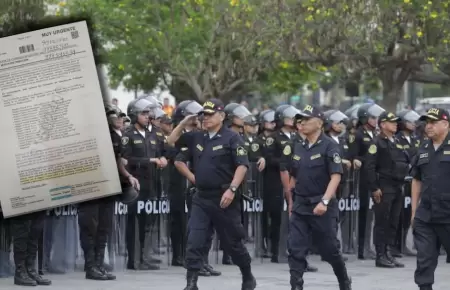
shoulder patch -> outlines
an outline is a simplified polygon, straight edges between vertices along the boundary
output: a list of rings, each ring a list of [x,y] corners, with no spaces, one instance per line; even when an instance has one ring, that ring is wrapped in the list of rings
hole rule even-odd
[[[129,137],[122,137],[121,141],[122,145],[127,145],[129,141]]]
[[[258,151],[259,147],[259,144],[255,143],[251,145],[251,148],[253,152],[254,152]]]
[[[243,156],[247,155],[247,151],[243,148],[245,147],[240,146],[238,147],[237,147],[236,151],[236,155],[239,156]]]
[[[348,139],[349,139],[349,143],[353,143],[355,140],[355,136],[353,134],[349,134]]]
[[[338,153],[334,153],[333,158],[333,162],[338,164],[342,162],[342,160],[339,154]]]
[[[293,159],[298,161],[299,159],[300,161],[301,157],[297,155],[295,155],[294,154]]]
[[[372,154],[376,154],[377,152],[377,146],[374,144],[370,145],[370,146],[368,150],[368,153]]]
[[[291,147],[290,145],[286,145],[283,150],[283,154],[286,155],[290,155],[292,150],[291,151]]]

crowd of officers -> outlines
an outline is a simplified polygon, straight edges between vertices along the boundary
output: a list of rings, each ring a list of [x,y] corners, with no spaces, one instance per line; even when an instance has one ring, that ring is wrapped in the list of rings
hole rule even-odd
[[[442,175],[446,174],[450,143],[444,140],[443,157],[434,158],[433,141],[424,136],[425,129],[443,121],[448,123],[448,112],[433,108],[422,118],[415,111],[387,112],[377,104],[365,104],[344,113],[338,110],[323,111],[309,104],[300,110],[290,105],[282,105],[273,110],[264,110],[255,117],[243,105],[232,103],[225,106],[220,100],[212,99],[202,105],[192,100],[180,102],[170,118],[163,110],[159,102],[151,96],[142,96],[130,102],[125,115],[116,107],[108,104],[106,111],[123,190],[123,195],[86,202],[79,205],[80,242],[84,253],[86,278],[96,280],[115,280],[105,262],[105,247],[110,233],[116,200],[132,206],[138,200],[155,200],[165,191],[170,201],[170,233],[173,265],[187,268],[187,282],[185,290],[197,290],[198,277],[221,275],[207,261],[214,233],[218,235],[223,252],[222,263],[238,265],[242,273],[242,290],[254,290],[257,282],[252,273],[250,256],[244,244],[248,238],[248,218],[243,213],[243,201],[253,199],[245,184],[249,165],[254,164],[262,179],[263,216],[262,221],[263,256],[276,264],[283,253],[279,253],[280,236],[283,208],[286,201],[290,218],[287,245],[292,290],[303,290],[303,272],[318,270],[307,262],[307,255],[315,250],[332,266],[341,290],[351,290],[351,280],[347,273],[342,246],[337,238],[340,216],[337,200],[342,197],[343,184],[354,172],[358,172],[359,182],[355,191],[359,192],[360,206],[358,217],[358,259],[374,259],[377,267],[400,268],[405,266],[397,259],[403,255],[414,256],[414,252],[406,246],[406,238],[416,211],[422,218],[420,224],[424,233],[433,215],[450,197],[430,198],[426,210],[418,199],[431,179],[439,184],[430,185],[435,192],[445,181],[436,181],[436,170]],[[17,218],[13,220],[15,275],[15,285],[50,285],[50,281],[39,275],[35,269],[38,236],[42,229],[42,214],[38,213]],[[128,270],[155,270],[159,268],[155,259],[145,257],[144,248],[149,231],[156,223],[155,215],[138,215],[131,206],[128,213],[127,228]],[[420,265],[416,271],[416,283],[424,290],[429,290],[434,281],[436,252],[428,249],[433,241],[446,244],[439,235],[431,241],[423,235],[415,241]],[[403,207],[405,195],[412,197],[412,210]],[[139,229],[139,243],[133,239],[135,227]],[[371,251],[372,219],[375,252]],[[440,213],[444,225],[450,213]],[[160,182],[162,173],[168,176],[164,185]],[[448,233],[449,228],[441,227],[439,234]],[[140,245],[140,254],[136,255],[135,245]]]

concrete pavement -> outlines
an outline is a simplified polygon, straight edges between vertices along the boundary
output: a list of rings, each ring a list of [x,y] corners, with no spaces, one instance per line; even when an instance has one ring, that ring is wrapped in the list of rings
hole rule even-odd
[[[184,278],[185,272],[182,268],[168,268],[157,271],[149,272],[136,272],[132,271],[116,273],[119,278],[115,281],[89,281],[84,279],[84,273],[78,272],[62,275],[47,275],[53,282],[53,286],[39,286],[32,289],[67,290],[134,290],[142,289],[153,290],[182,290],[186,284]],[[359,261],[352,257],[348,263],[349,272],[353,279],[353,290],[398,290],[417,289],[413,279],[415,266],[415,258],[405,258],[401,260],[407,265],[402,269],[386,269],[374,268],[374,261]],[[289,274],[287,264],[273,264],[266,262],[262,264],[258,261],[252,266],[258,282],[257,289],[266,290],[289,290]],[[238,267],[217,265],[217,269],[223,272],[223,276],[217,277],[200,278],[199,284],[200,290],[239,290],[241,279]],[[330,266],[323,262],[320,262],[318,256],[313,256],[310,261],[319,268],[319,273],[306,273],[305,278],[305,290],[317,290],[338,289],[337,282]],[[445,256],[441,256],[439,265],[436,274],[435,290],[448,290],[450,286],[450,264],[445,264]],[[14,286],[12,277],[5,279],[0,279],[0,289],[7,290],[29,288]]]

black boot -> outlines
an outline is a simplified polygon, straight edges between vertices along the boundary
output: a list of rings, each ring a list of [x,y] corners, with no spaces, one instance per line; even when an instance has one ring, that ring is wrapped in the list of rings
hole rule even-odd
[[[420,286],[420,288],[418,289],[423,290],[433,290],[432,286],[430,285],[426,285],[428,286]]]
[[[231,257],[224,251],[223,250],[222,264],[225,265],[231,265],[233,264],[232,261]]]
[[[95,262],[97,267],[104,275],[109,280],[115,280],[116,278],[116,276],[108,272],[110,270],[105,267],[104,259],[105,255],[105,248],[101,249],[98,249],[96,253]]]
[[[210,277],[211,275],[212,274],[208,271],[207,270],[204,266],[199,272],[198,270],[198,276],[206,277]]]
[[[176,256],[175,255],[172,259],[171,265],[177,267],[182,267],[184,266],[183,259],[180,257]]]
[[[399,268],[404,268],[405,265],[400,262],[397,260],[395,258],[392,253],[393,246],[386,246],[386,256],[389,261],[396,267]]]
[[[211,265],[207,264],[205,264],[204,269],[209,272],[211,276],[220,276],[222,273],[221,272],[214,269]]]
[[[242,285],[241,290],[253,290],[255,289],[257,285],[256,280],[251,271],[251,266],[247,266],[249,267],[242,268],[240,269],[242,274]]]
[[[340,282],[339,285],[339,289],[342,290],[349,290],[353,289],[351,287],[351,279],[346,280],[348,281]]]
[[[97,267],[95,259],[95,255],[94,251],[90,251],[86,253],[85,254],[85,261],[86,273],[85,278],[90,280],[94,280],[103,281],[108,280],[108,277]]]
[[[291,276],[290,281],[291,286],[291,290],[303,290],[303,288],[304,282],[302,278],[296,277]]]
[[[199,276],[197,271],[188,271],[186,276],[187,284],[184,290],[198,290],[197,282],[198,280],[198,276]]]
[[[387,258],[386,253],[386,249],[385,245],[379,245],[375,247],[377,252],[376,255],[376,259],[375,263],[376,267],[387,268],[395,268],[395,265]]]
[[[16,263],[15,267],[16,267],[14,278],[14,283],[15,285],[24,286],[37,286],[37,282],[29,276],[25,266],[25,263],[19,263],[21,264]]]
[[[32,256],[32,255],[27,258],[26,266],[28,275],[28,276],[35,281],[36,281],[37,285],[50,285],[52,284],[51,280],[43,278],[43,277],[39,275],[39,274],[36,270],[36,255]]]
[[[152,259],[146,259],[144,254],[145,252],[143,248],[141,250],[141,258],[140,263],[139,270],[158,270],[160,269],[159,265],[156,265]]]

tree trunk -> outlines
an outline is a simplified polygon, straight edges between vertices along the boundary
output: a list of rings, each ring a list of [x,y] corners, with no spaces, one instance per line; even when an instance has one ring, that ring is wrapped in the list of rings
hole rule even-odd
[[[401,90],[400,90],[395,87],[387,87],[383,86],[383,94],[382,107],[386,110],[395,113],[397,110],[397,104],[400,100],[400,96]]]

